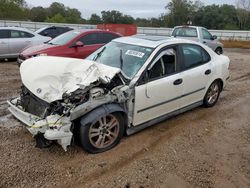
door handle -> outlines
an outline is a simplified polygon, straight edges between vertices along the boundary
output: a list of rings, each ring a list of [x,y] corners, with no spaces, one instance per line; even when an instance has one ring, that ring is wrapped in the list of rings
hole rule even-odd
[[[203,41],[204,44],[206,44],[206,41]]]
[[[207,75],[211,74],[211,69],[209,69],[205,71],[205,75]]]
[[[176,85],[180,85],[183,81],[183,79],[178,79],[174,81],[173,84]]]
[[[30,43],[32,41],[25,41],[26,43]]]

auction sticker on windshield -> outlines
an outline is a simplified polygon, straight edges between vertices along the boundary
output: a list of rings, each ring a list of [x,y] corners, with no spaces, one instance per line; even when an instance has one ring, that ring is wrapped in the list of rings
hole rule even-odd
[[[131,50],[127,50],[125,54],[128,55],[137,57],[142,58],[144,58],[142,57],[146,54],[138,51]]]

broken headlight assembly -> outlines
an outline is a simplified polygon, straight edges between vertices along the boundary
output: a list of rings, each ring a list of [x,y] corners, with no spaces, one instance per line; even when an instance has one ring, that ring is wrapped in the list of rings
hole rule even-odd
[[[89,98],[89,94],[84,91],[80,89],[79,89],[74,92],[70,93],[64,93],[62,97],[63,98],[63,102],[67,105],[72,104],[75,106],[79,106],[78,105],[83,103],[87,101]]]

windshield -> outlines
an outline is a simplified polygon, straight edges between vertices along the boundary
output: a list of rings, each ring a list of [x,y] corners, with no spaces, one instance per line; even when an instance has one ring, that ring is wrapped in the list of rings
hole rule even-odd
[[[115,42],[111,42],[106,45],[90,55],[86,59],[90,60],[113,67],[119,68],[130,78],[132,78],[136,74],[146,61],[151,54],[153,50],[152,48],[145,47],[134,45],[122,43]]]
[[[73,39],[78,35],[81,33],[77,31],[70,31],[65,33],[61,35],[60,35],[57,37],[49,41],[48,44],[57,45],[64,45],[66,44]]]

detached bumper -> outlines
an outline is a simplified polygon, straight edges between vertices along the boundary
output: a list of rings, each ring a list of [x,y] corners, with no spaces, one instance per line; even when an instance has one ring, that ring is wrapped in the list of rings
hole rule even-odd
[[[57,141],[63,148],[66,152],[68,146],[72,143],[71,142],[73,134],[70,129],[71,129],[71,124],[72,124],[68,117],[64,117],[57,115],[51,115],[43,119],[39,117],[23,111],[21,106],[16,105],[19,99],[20,98],[16,98],[7,102],[9,106],[8,109],[16,118],[25,124],[25,126],[33,136],[34,136],[40,133],[43,133],[45,138],[49,140]]]

